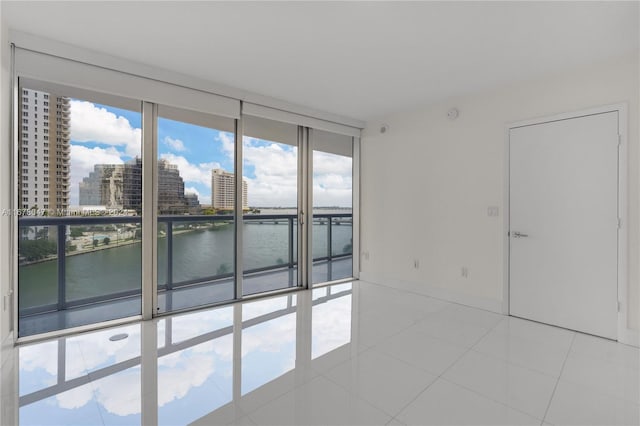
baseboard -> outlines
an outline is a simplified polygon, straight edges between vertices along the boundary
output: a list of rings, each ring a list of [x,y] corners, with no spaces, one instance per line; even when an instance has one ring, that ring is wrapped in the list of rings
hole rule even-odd
[[[502,300],[491,299],[473,295],[464,294],[455,290],[430,285],[420,282],[413,282],[383,277],[362,271],[360,273],[360,281],[365,281],[384,286],[400,289],[459,304],[498,313],[503,315],[503,305]]]
[[[365,272],[360,272],[360,281],[368,282],[384,286],[408,291],[447,301],[506,315],[504,311],[506,305],[502,301],[464,294],[457,291],[416,282],[412,282],[390,278],[372,274]],[[640,331],[627,328],[622,331],[618,337],[618,342],[635,347],[640,347]]]

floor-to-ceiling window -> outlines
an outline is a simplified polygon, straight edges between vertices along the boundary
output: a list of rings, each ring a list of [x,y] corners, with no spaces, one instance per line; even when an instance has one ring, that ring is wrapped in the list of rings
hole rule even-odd
[[[18,303],[19,337],[136,315],[141,313],[141,220],[142,197],[141,120],[140,102],[63,87],[26,81],[19,88],[18,168],[16,181],[18,194]]]
[[[234,265],[234,238],[235,172],[234,165],[235,149],[234,120],[197,112],[167,107],[160,105],[158,109],[157,126],[157,166],[156,170],[157,202],[157,255],[158,313],[231,300],[235,298]]]
[[[243,119],[243,166],[242,193],[243,227],[242,232],[243,294],[246,295],[298,286],[298,214],[299,176],[301,172],[299,165],[298,126],[246,115]]]
[[[352,182],[353,170],[353,137],[313,129],[312,134],[312,192],[313,206],[312,251],[313,260],[312,273],[312,283],[319,283],[352,277],[353,273],[353,216],[352,212],[353,200]]]
[[[353,128],[209,93],[18,49],[14,142],[15,232],[16,322],[19,338],[138,316],[146,318],[195,307],[223,303],[266,292],[296,289],[353,276]],[[320,128],[339,129],[334,134]]]

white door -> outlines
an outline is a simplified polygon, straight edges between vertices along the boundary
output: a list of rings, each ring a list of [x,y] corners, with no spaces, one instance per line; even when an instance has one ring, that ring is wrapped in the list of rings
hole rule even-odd
[[[510,129],[510,314],[516,316],[617,340],[618,193],[618,112],[614,111]]]

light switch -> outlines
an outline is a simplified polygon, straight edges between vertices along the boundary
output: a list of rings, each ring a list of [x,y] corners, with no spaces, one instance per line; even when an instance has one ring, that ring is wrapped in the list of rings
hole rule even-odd
[[[499,207],[497,206],[489,206],[487,210],[487,212],[488,216],[492,217],[496,217],[499,216]]]

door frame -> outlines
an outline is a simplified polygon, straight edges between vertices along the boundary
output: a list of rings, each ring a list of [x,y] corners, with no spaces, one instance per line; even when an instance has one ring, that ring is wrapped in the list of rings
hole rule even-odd
[[[638,346],[638,334],[627,327],[628,308],[628,229],[628,111],[627,103],[618,103],[569,112],[562,113],[509,123],[505,125],[505,142],[503,201],[504,210],[503,219],[503,297],[502,310],[504,315],[510,315],[510,223],[510,130],[516,128],[612,112],[618,112],[618,131],[619,139],[618,162],[618,215],[619,219],[618,238],[617,285],[618,302],[617,341]]]

